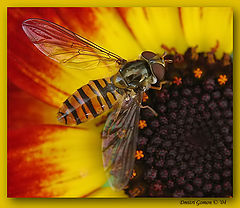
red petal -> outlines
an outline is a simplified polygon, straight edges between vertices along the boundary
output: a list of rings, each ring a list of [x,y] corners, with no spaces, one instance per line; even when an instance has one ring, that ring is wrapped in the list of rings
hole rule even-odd
[[[60,174],[62,170],[57,170],[55,166],[51,164],[46,160],[36,159],[28,161],[27,156],[28,155],[21,150],[31,149],[45,142],[43,138],[39,136],[43,132],[48,130],[49,132],[54,131],[54,127],[52,128],[47,128],[43,127],[42,132],[35,128],[27,129],[23,129],[16,131],[9,131],[8,134],[8,178],[8,197],[28,197],[35,196],[35,197],[43,195],[45,197],[51,196],[54,193],[41,193],[41,182],[44,180],[49,180],[53,175]],[[38,133],[38,135],[34,134]]]
[[[34,96],[54,106],[59,107],[64,100],[78,88],[81,86],[82,82],[88,80],[79,80],[79,76],[73,76],[67,72],[62,70],[61,66],[59,64],[52,61],[47,57],[39,52],[28,39],[22,29],[22,22],[27,19],[32,18],[40,18],[55,22],[64,26],[67,24],[67,28],[76,32],[79,26],[83,29],[85,33],[92,33],[98,28],[93,24],[94,14],[91,8],[12,8],[8,8],[8,78],[18,86]],[[80,72],[75,71],[76,74]],[[27,50],[31,48],[31,51]]]
[[[28,94],[24,91],[15,86],[9,79],[8,83],[7,104],[7,113],[8,119],[7,121],[8,125],[8,129],[15,129],[28,126],[30,125],[43,124],[59,124],[59,123],[56,116],[58,109],[50,106]]]
[[[107,179],[103,169],[102,164],[100,142],[100,128],[95,128],[95,131],[88,131],[83,129],[60,126],[48,125],[38,125],[15,130],[8,131],[8,170],[7,174],[8,184],[8,197],[76,197],[85,196],[103,185]]]

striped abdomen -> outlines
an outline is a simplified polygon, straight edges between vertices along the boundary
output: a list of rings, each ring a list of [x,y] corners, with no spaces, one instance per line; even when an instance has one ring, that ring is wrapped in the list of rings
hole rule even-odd
[[[112,83],[108,77],[104,79],[94,80],[89,82],[88,84],[80,88],[69,97],[63,104],[59,111],[58,116],[58,120],[66,124],[79,124],[87,121],[91,119],[96,117],[106,111],[112,108],[117,101],[121,96],[116,90],[116,87]]]

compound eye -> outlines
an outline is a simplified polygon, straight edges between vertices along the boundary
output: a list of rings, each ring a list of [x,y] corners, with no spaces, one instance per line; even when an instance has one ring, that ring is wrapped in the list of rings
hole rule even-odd
[[[149,61],[150,60],[154,57],[156,56],[156,54],[150,51],[144,51],[144,53],[143,51],[141,55],[143,59],[144,57],[144,59]]]
[[[157,77],[158,81],[160,81],[164,78],[165,72],[165,68],[159,63],[152,63],[151,66],[153,72],[156,77]]]

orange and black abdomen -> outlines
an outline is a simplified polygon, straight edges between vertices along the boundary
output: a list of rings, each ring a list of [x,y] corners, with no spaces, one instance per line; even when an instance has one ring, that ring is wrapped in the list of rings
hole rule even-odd
[[[87,121],[98,116],[104,112],[112,108],[117,102],[117,100],[122,96],[116,91],[116,87],[112,83],[108,77],[103,79],[95,80],[91,81],[86,85],[80,88],[69,97],[63,104],[59,111],[58,116],[59,121],[70,125],[75,124],[79,124]]]

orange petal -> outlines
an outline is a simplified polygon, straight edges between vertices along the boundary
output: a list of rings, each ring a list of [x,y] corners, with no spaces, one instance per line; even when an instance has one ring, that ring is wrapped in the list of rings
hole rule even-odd
[[[87,195],[102,186],[106,181],[106,177],[102,165],[100,132],[102,128],[95,128],[95,131],[87,131],[82,129],[59,126],[43,125],[12,131],[8,131],[8,197],[79,197]]]

